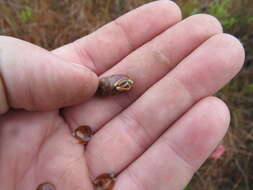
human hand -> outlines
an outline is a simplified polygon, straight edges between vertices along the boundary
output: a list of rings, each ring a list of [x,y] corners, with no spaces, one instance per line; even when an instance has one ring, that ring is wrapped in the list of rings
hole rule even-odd
[[[80,105],[63,109],[60,115],[59,110],[44,112],[33,112],[14,110],[0,117],[0,179],[1,189],[10,190],[35,190],[40,183],[49,182],[55,184],[56,188],[63,190],[73,189],[80,190],[85,189],[89,190],[93,188],[90,180],[103,173],[114,173],[118,175],[114,190],[128,189],[135,190],[143,190],[164,189],[181,190],[188,183],[194,173],[212,152],[223,137],[229,124],[229,112],[223,101],[210,96],[226,84],[241,68],[244,58],[244,51],[240,43],[234,37],[222,33],[221,27],[217,20],[207,15],[196,15],[181,21],[181,12],[175,4],[166,0],[151,3],[133,11],[87,36],[75,42],[60,48],[42,57],[35,56],[33,46],[1,37],[1,72],[8,94],[11,107],[24,108],[28,110],[48,110],[78,103],[93,93],[97,84],[96,79],[92,73],[83,68],[90,75],[81,75],[81,69],[72,72],[67,64],[60,65],[62,61],[77,63],[88,67],[100,76],[108,76],[114,74],[125,74],[135,81],[135,85],[129,93],[106,98],[99,98],[95,97]],[[82,125],[89,125],[95,133],[85,150],[71,135],[71,131]],[[38,68],[25,63],[21,68],[15,65],[15,61],[8,60],[18,60],[19,55],[25,55],[25,62],[31,63],[40,61]],[[53,88],[53,94],[44,94],[51,92],[52,88],[40,88],[46,84],[58,84],[64,79],[65,88]],[[26,76],[31,79],[30,88],[23,88],[28,83],[21,83]],[[71,97],[65,98],[69,101],[61,101],[64,94],[75,97],[72,103]],[[53,63],[54,73],[50,70],[52,66],[48,64],[44,67],[44,63]],[[37,69],[36,74],[30,73],[30,68]],[[17,70],[7,64],[12,62]],[[86,81],[94,81],[89,86]],[[15,57],[5,55],[12,55],[15,49]],[[31,96],[23,95],[29,91]],[[4,73],[11,76],[6,79]],[[52,58],[54,53],[59,58]],[[87,89],[91,89],[84,92],[80,89]],[[86,77],[83,81],[78,77]],[[18,106],[15,102],[21,100]],[[25,76],[19,74],[25,72]]]

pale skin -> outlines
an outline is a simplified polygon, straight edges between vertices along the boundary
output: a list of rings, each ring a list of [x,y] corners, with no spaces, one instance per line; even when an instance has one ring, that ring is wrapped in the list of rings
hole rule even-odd
[[[1,190],[35,190],[40,183],[51,182],[60,190],[92,190],[91,179],[102,173],[114,173],[118,175],[114,190],[130,189],[135,190],[180,190],[184,188],[197,170],[209,156],[225,135],[230,121],[228,107],[220,100],[212,96],[238,73],[244,62],[244,49],[236,38],[222,33],[221,25],[214,17],[206,15],[194,15],[182,21],[180,10],[172,1],[164,0],[154,2],[141,7],[104,26],[97,31],[79,40],[50,52],[23,41],[7,37],[0,37],[0,70],[1,74],[0,97],[1,104],[0,129],[0,178]],[[108,76],[114,74],[125,74],[135,81],[134,86],[129,93],[114,97],[104,98],[92,97],[98,85],[98,76]],[[71,131],[81,125],[90,125],[95,134],[85,150],[71,135]],[[63,108],[60,115],[59,108]]]

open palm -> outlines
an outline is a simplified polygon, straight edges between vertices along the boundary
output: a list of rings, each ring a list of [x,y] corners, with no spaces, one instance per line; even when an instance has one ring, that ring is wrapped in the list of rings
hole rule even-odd
[[[0,117],[0,189],[9,190],[35,190],[39,184],[46,182],[54,183],[57,189],[93,190],[91,180],[103,173],[113,173],[118,175],[114,190],[128,189],[135,190],[180,190],[189,182],[193,174],[207,158],[224,136],[229,124],[229,111],[223,102],[214,97],[209,97],[226,84],[241,68],[244,58],[243,46],[233,37],[222,33],[222,28],[216,19],[207,15],[194,15],[180,22],[181,14],[179,8],[171,1],[158,1],[143,6],[104,26],[97,31],[77,41],[50,52],[44,50],[22,41],[6,37],[1,37],[0,60],[1,65],[0,70],[6,88],[9,104],[13,108],[23,108],[28,111],[13,109]],[[80,104],[83,99],[94,93],[97,82],[94,76],[85,66],[100,76],[109,76],[113,74],[125,74],[135,81],[133,89],[128,93],[106,98],[94,97]],[[89,125],[95,133],[85,150],[72,136],[71,131],[82,125]],[[66,107],[62,110],[47,111],[62,106]],[[27,85],[27,77],[31,81]],[[76,106],[67,107],[78,103]]]

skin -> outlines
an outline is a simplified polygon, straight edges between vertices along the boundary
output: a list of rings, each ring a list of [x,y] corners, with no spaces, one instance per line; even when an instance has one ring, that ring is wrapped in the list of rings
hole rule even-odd
[[[7,190],[35,190],[40,183],[51,182],[59,189],[92,190],[91,180],[102,173],[114,173],[118,175],[114,190],[128,189],[135,190],[181,190],[186,186],[195,172],[208,157],[225,135],[230,121],[228,108],[222,101],[212,95],[226,84],[238,73],[244,62],[244,51],[238,39],[223,33],[220,23],[211,16],[201,14],[189,17],[182,21],[180,10],[172,1],[162,0],[145,5],[104,26],[97,31],[77,41],[50,52],[23,41],[7,37],[0,37],[0,70],[1,74],[0,97],[1,104],[0,129],[0,180],[1,188]],[[108,76],[113,74],[125,74],[135,81],[134,88],[128,93],[115,97],[101,98],[91,97],[97,88],[98,80],[97,76]],[[90,125],[95,133],[85,150],[71,135],[71,131],[81,125]],[[63,108],[60,113],[58,108]]]

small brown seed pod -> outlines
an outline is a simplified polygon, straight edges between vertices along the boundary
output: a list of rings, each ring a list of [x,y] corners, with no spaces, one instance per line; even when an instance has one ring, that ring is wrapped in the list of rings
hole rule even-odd
[[[90,127],[88,126],[81,126],[79,127],[73,131],[72,135],[79,141],[79,144],[87,145],[93,134],[93,133]]]
[[[114,75],[110,76],[101,78],[99,82],[99,86],[96,93],[99,96],[110,96],[125,92],[130,90],[132,87],[134,83],[135,82],[128,77],[129,76],[121,75]]]
[[[115,183],[116,179],[116,177],[112,174],[102,174],[97,177],[96,178],[93,182],[95,189],[96,190],[112,190],[113,187]]]
[[[116,179],[114,175],[112,174],[102,174],[97,177],[96,178],[93,182],[95,190],[112,190],[115,184]]]
[[[50,183],[42,183],[44,184],[40,184],[37,188],[37,190],[56,190],[56,189],[55,185],[54,185]]]

